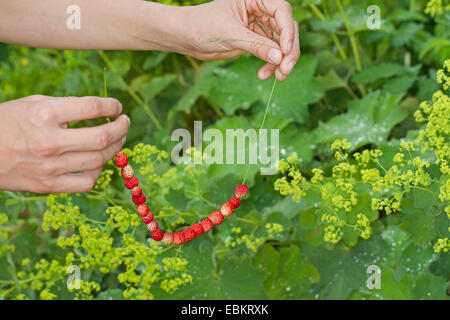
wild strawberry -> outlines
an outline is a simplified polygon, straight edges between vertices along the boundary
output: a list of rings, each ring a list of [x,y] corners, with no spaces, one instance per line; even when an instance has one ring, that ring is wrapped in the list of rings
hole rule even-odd
[[[195,232],[196,236],[200,236],[201,235],[204,233],[204,229],[202,225],[198,223],[194,223],[196,224],[193,224],[190,228]]]
[[[234,210],[233,206],[229,203],[228,202],[221,205],[220,212],[226,217],[231,216],[233,214]]]
[[[135,188],[131,189],[131,193],[133,197],[139,197],[142,193],[142,189],[139,187],[133,187]]]
[[[115,157],[114,161],[117,166],[121,168],[125,167],[128,163],[128,159],[124,152],[120,151]]]
[[[221,212],[217,211],[213,211],[209,216],[209,218],[214,225],[220,225],[223,221],[224,217]]]
[[[135,197],[133,195],[132,199],[135,204],[138,205],[145,203],[146,201],[147,200],[145,195],[143,194],[139,195],[141,196]]]
[[[139,182],[136,176],[133,176],[133,177],[129,179],[125,179],[124,182],[125,186],[127,189],[131,189],[137,186],[138,186]]]
[[[241,200],[239,198],[235,197],[231,198],[229,202],[233,207],[234,209],[238,208],[241,204]]]
[[[164,233],[161,242],[162,243],[165,245],[168,245],[173,243],[174,239],[174,238],[172,233]]]
[[[185,228],[183,231],[185,238],[185,242],[188,242],[193,240],[196,236],[195,232],[191,228],[187,227],[189,228]]]
[[[147,229],[149,232],[153,232],[157,230],[158,228],[159,230],[159,227],[157,221],[154,220],[152,221],[148,224],[147,225]]]
[[[147,216],[148,213],[149,215],[149,207],[145,204],[141,204],[137,206],[137,210],[138,214],[142,217]]]
[[[129,165],[126,165],[126,166],[122,168],[122,175],[124,179],[130,179],[134,176],[134,172],[133,168]]]
[[[203,220],[202,219],[201,224],[204,230],[204,232],[206,232],[210,231],[213,227],[214,226],[212,222],[209,218],[207,218]]]
[[[156,241],[160,241],[163,237],[164,233],[161,229],[158,228],[158,229],[151,233],[152,238]]]
[[[146,224],[148,224],[153,221],[154,217],[152,213],[153,212],[148,212],[148,214],[147,215],[142,217],[142,221]]]
[[[185,241],[185,237],[183,232],[177,232],[173,234],[173,244],[178,245],[180,245],[184,243]]]
[[[235,188],[235,193],[236,197],[240,199],[246,196],[248,192],[248,187],[246,185],[240,184]]]

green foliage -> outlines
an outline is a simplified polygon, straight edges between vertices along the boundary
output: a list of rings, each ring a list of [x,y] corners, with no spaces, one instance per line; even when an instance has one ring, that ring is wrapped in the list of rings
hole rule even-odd
[[[0,192],[0,298],[7,299],[415,299],[448,299],[449,271],[449,129],[450,109],[448,97],[450,43],[448,1],[349,1],[292,1],[293,12],[301,27],[302,57],[288,80],[277,84],[265,128],[280,128],[280,148],[283,159],[277,176],[261,176],[257,165],[250,167],[248,180],[251,192],[239,209],[219,228],[181,247],[164,247],[152,241],[133,209],[133,204],[121,181],[118,170],[109,162],[95,189],[87,194],[58,195]],[[119,99],[132,122],[125,150],[150,201],[152,211],[164,230],[176,231],[206,216],[231,197],[235,185],[242,181],[246,167],[237,165],[172,165],[168,157],[175,142],[169,141],[172,130],[179,127],[192,128],[193,120],[203,120],[204,129],[259,128],[273,81],[259,82],[256,72],[263,62],[247,55],[229,61],[203,62],[171,53],[68,51],[34,49],[0,44],[0,102],[38,93],[56,96],[103,95],[103,68],[107,66],[109,95]],[[366,28],[367,5],[382,5],[382,29],[370,30]],[[377,266],[381,272],[380,289],[371,289],[367,286],[369,266]],[[71,265],[80,268],[80,289],[68,288],[67,281],[73,272]],[[69,124],[73,127],[103,123],[100,119]],[[190,5],[206,1],[165,1],[161,3]]]

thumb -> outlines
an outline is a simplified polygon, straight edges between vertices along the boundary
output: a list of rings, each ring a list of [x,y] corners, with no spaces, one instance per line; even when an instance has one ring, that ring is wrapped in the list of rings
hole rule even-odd
[[[266,37],[264,37],[245,28],[243,28],[234,34],[240,34],[240,37],[236,41],[232,41],[227,44],[234,49],[242,50],[248,52],[261,59],[273,65],[279,66],[282,61],[283,55],[280,46],[274,41]]]

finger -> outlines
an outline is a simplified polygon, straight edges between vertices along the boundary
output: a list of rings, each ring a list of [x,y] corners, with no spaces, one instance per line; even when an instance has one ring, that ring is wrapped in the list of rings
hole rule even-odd
[[[63,193],[86,192],[92,190],[102,171],[102,169],[95,169],[97,170],[86,171],[79,173],[74,173],[62,175],[54,178],[53,182],[53,187],[54,193]]]
[[[293,22],[292,9],[291,5],[287,1],[273,0],[256,0],[257,8],[253,8],[256,10],[260,10],[266,13],[275,18],[278,27],[280,31],[280,42],[282,50],[285,55],[290,53],[294,43],[295,31],[292,22]]]
[[[269,64],[265,64],[263,67],[262,66],[258,72],[258,76],[260,80],[266,80],[272,76],[277,68],[278,67],[274,65],[267,63]]]
[[[75,121],[99,118],[104,117],[117,117],[122,111],[122,106],[120,102],[113,98],[87,97],[63,97],[61,98],[52,98],[48,101],[50,106],[56,114],[56,117],[60,123],[65,123]]]
[[[120,140],[127,135],[130,124],[130,119],[125,115],[121,115],[112,122],[95,127],[88,128],[64,129],[60,129],[60,133],[57,137],[57,143],[60,147],[60,154],[75,151],[99,151]]]
[[[241,34],[242,40],[233,41],[228,43],[229,46],[235,49],[246,51],[267,62],[275,65],[279,65],[282,61],[283,55],[280,48],[277,43],[269,39],[249,30],[249,29],[243,27],[243,28],[234,33],[237,34]]]
[[[293,69],[299,58],[301,53],[300,51],[299,34],[299,30],[298,23],[294,22],[294,27],[296,36],[295,39],[293,47],[290,54],[284,57],[279,69],[280,69],[281,76],[282,75],[286,77],[290,74]]]
[[[53,158],[49,162],[49,166],[55,175],[60,175],[70,173],[94,170],[97,169],[102,168],[104,164],[115,156],[121,149],[125,141],[125,137],[122,140],[112,144],[102,151],[80,152],[69,152]]]

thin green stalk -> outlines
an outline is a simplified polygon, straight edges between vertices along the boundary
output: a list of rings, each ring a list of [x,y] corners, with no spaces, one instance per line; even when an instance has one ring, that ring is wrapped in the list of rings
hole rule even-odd
[[[119,75],[119,80],[124,87],[125,87],[127,91],[130,95],[140,106],[144,108],[144,110],[153,122],[158,129],[158,130],[162,130],[163,127],[153,112],[149,107],[142,99],[128,84],[123,78],[123,77]],[[112,72],[116,73],[117,75],[117,71],[115,67],[111,62],[107,56],[103,51],[99,50],[98,52],[103,61],[107,64],[108,68],[112,70]]]
[[[342,60],[346,60],[347,58],[347,56],[340,42],[338,36],[337,38],[336,34],[331,34],[331,37],[335,45]],[[315,4],[310,4],[310,7],[311,9],[320,20],[324,21],[328,20],[326,18],[320,10]]]
[[[335,0],[339,10],[343,19],[346,30],[349,37],[353,54],[357,71],[361,71],[362,70],[362,66],[359,53],[357,39],[354,31],[351,27],[350,22],[347,16],[344,11],[340,0]],[[360,84],[357,84],[358,88],[363,96],[367,95],[366,94],[366,91],[364,86]]]

